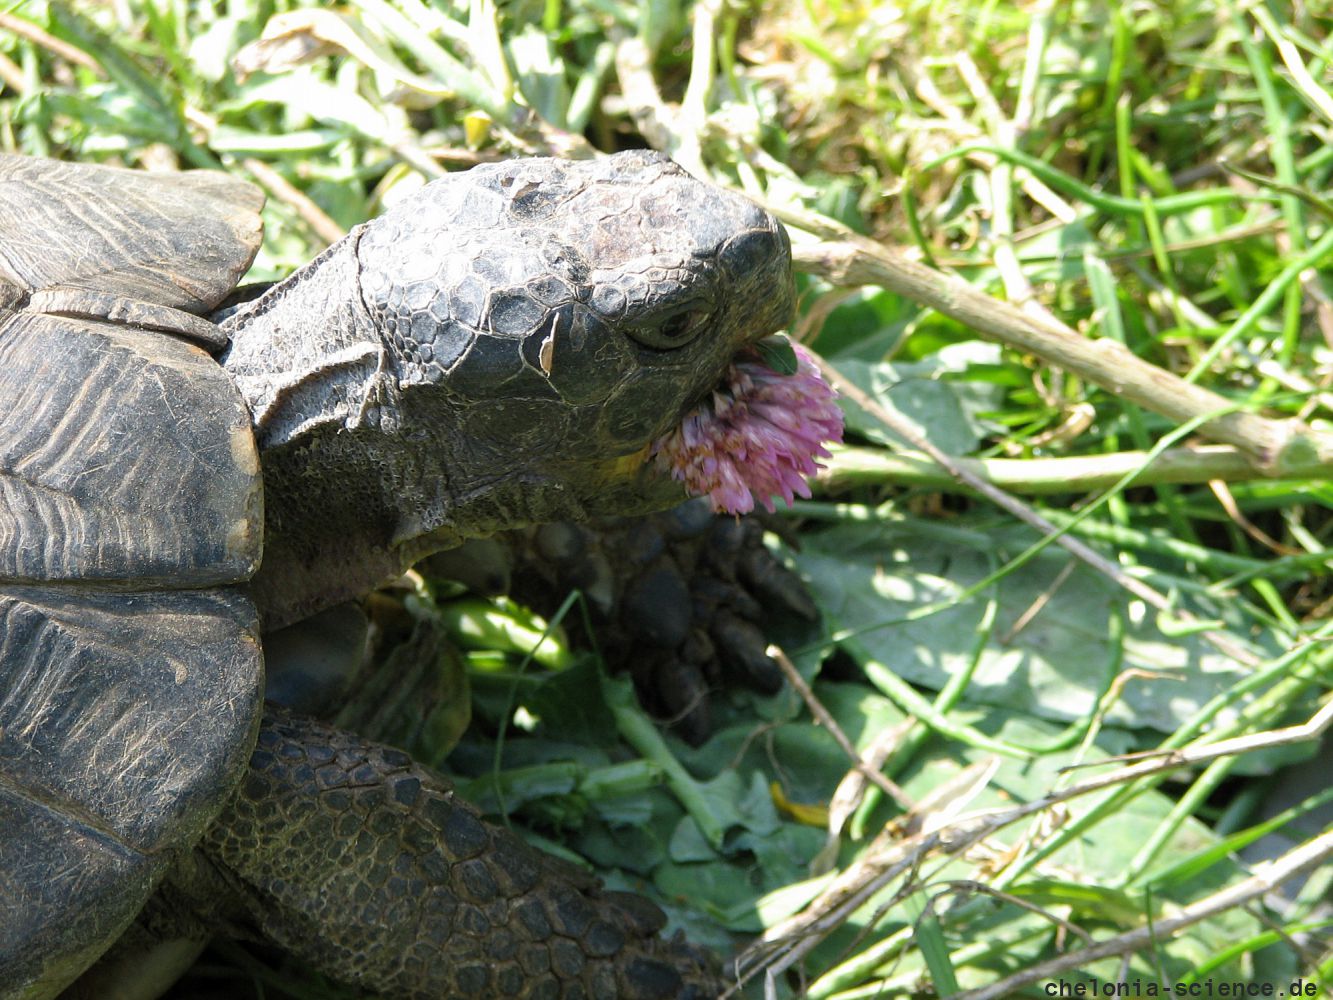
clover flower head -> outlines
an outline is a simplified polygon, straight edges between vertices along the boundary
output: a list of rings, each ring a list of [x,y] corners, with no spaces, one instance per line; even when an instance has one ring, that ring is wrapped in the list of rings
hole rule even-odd
[[[692,495],[709,497],[715,512],[739,514],[753,510],[756,501],[772,513],[775,496],[781,496],[789,506],[797,495],[808,499],[811,494],[805,478],[821,468],[815,456],[829,457],[823,442],[842,441],[843,422],[834,391],[823,379],[808,350],[793,343],[798,369],[790,376],[771,369],[753,349],[740,352],[729,367],[722,385],[684,418],[680,425],[655,442],[652,449],[658,468],[684,484]]]

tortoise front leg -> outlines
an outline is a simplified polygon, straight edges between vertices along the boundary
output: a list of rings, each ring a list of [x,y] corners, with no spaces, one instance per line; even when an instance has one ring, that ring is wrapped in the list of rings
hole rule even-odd
[[[260,935],[333,977],[396,998],[586,998],[590,1000],[700,1000],[718,995],[718,981],[702,955],[682,940],[657,937],[665,918],[645,899],[606,890],[576,867],[532,849],[510,832],[483,822],[473,808],[457,798],[448,782],[399,751],[305,719],[270,710],[241,790],[206,837],[192,865],[183,866],[173,888],[229,932]],[[230,888],[223,899],[217,893],[219,877]]]
[[[766,623],[788,620],[817,621],[818,611],[800,578],[770,554],[763,540],[769,521],[760,514],[739,518],[712,514],[707,500],[696,499],[659,513],[635,517],[602,518],[583,523],[557,522],[506,532],[435,555],[420,566],[425,574],[456,580],[482,593],[505,593],[549,618],[575,589],[584,595],[594,634],[582,635],[580,614],[565,622],[578,640],[593,640],[612,667],[626,667],[632,675],[641,703],[695,747],[713,735],[709,691],[732,683],[774,694],[783,684],[780,669],[767,653]]]

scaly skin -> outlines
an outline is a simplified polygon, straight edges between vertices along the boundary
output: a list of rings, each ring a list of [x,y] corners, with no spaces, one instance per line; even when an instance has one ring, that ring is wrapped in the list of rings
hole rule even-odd
[[[703,1000],[718,993],[718,979],[701,954],[682,941],[660,939],[661,913],[638,897],[606,891],[576,867],[535,850],[508,831],[481,821],[475,809],[456,797],[449,783],[402,752],[308,721],[273,712],[266,718],[245,784],[200,846],[208,861],[239,877],[228,900],[233,932],[250,930],[335,977],[397,997],[432,1000],[444,997],[585,998],[592,1000]]]

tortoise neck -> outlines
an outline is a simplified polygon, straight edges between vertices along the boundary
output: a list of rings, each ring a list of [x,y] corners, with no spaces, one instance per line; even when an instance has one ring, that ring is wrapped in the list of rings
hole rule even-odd
[[[404,556],[391,544],[399,517],[392,491],[403,486],[404,443],[398,436],[399,391],[386,346],[365,308],[359,291],[359,228],[223,323],[232,343],[221,359],[249,406],[263,471],[265,495],[265,555],[252,587],[267,627],[277,627],[361,594],[405,569]]]
[[[387,349],[360,296],[357,248],[361,233],[360,227],[222,324],[232,343],[220,359],[249,405],[259,448],[265,450],[297,441],[322,425],[354,430],[367,423],[379,423],[382,407],[393,402],[397,386],[388,372]]]
[[[410,404],[412,388],[400,386],[392,347],[380,334],[360,296],[357,250],[360,230],[354,232],[223,323],[232,345],[221,359],[249,406],[262,467],[265,498],[264,557],[251,587],[267,628],[276,628],[363,594],[399,574],[423,556],[510,523],[539,519],[533,505],[574,515],[569,503],[546,499],[548,484],[516,474],[523,457],[518,451],[481,453],[457,427],[458,413],[448,405]]]

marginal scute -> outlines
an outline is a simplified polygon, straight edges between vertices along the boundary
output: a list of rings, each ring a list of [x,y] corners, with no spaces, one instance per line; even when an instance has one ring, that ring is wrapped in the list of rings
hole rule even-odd
[[[0,405],[0,831],[0,993],[52,997],[117,937],[182,850],[194,844],[240,781],[258,723],[263,674],[255,607],[233,584],[248,580],[260,562],[263,517],[258,458],[244,401],[224,371],[195,342],[221,347],[222,332],[204,316],[235,287],[260,245],[262,193],[242,180],[211,173],[156,175],[121,169],[0,155]]]
[[[0,588],[0,773],[6,786],[19,789],[30,800],[112,836],[134,850],[150,854],[196,837],[242,772],[262,695],[261,657],[253,605],[239,590],[110,592],[83,588],[4,586]]]
[[[225,174],[203,171],[163,174],[0,154],[0,235],[0,282],[29,293],[60,285],[205,314],[231,292],[250,264],[261,242],[263,193],[253,185]]]
[[[50,997],[113,940],[140,908],[179,850],[194,843],[234,789],[244,769],[262,701],[262,669],[254,607],[239,590],[118,592],[71,586],[29,587],[0,585],[0,831],[0,984],[30,984],[31,996]]]
[[[53,997],[62,986],[88,964],[126,927],[143,904],[150,886],[163,875],[169,856],[147,857],[86,825],[72,824],[59,814],[37,806],[23,794],[0,783],[0,917],[0,989],[27,983],[25,996]]]
[[[104,323],[41,315],[0,313],[0,580],[34,583],[44,581],[124,581],[126,585],[199,587],[243,581],[253,574],[261,559],[262,493],[246,405],[225,373],[201,350],[171,336]]]

